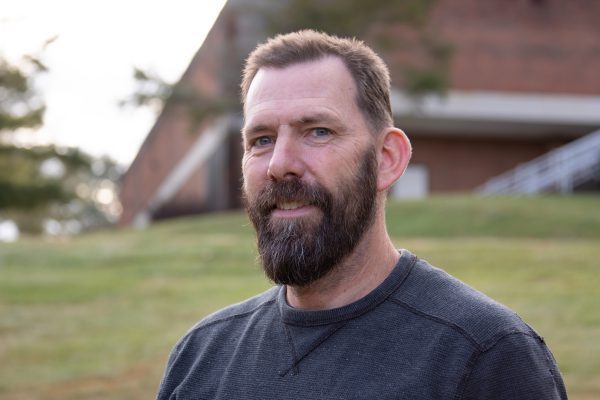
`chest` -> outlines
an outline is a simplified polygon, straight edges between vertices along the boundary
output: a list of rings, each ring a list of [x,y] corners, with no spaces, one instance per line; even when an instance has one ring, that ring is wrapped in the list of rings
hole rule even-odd
[[[195,365],[178,388],[178,399],[415,399],[448,398],[460,381],[470,350],[456,337],[450,333],[416,325],[384,326],[347,321],[339,324],[320,327],[294,327],[275,322],[264,326],[249,327],[242,334],[234,335],[217,346],[206,347],[196,354]]]

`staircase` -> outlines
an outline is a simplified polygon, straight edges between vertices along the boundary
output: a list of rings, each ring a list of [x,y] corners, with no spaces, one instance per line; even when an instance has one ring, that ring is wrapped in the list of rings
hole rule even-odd
[[[600,129],[528,162],[519,165],[512,170],[491,179],[475,190],[483,194],[535,194],[547,192],[554,192],[569,193],[578,185],[592,179],[600,173]]]

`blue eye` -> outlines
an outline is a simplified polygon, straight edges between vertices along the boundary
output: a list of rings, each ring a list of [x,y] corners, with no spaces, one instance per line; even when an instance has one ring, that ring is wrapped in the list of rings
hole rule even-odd
[[[272,138],[267,136],[261,136],[254,140],[254,145],[257,146],[266,146],[272,144],[273,142]]]
[[[325,137],[330,135],[332,131],[326,128],[319,127],[313,129],[313,135],[317,137]]]

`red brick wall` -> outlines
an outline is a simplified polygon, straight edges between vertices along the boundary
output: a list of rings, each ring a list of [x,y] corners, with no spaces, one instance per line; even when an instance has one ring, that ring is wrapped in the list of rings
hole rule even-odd
[[[434,35],[451,44],[454,50],[450,65],[450,85],[453,89],[530,92],[591,94],[600,95],[600,1],[594,0],[438,0],[431,14],[429,28]],[[415,61],[414,48],[394,48],[393,53],[385,56],[392,65],[393,81],[400,85],[402,81],[402,67]],[[415,42],[414,32],[400,27],[393,30],[396,37]]]
[[[457,44],[451,68],[452,86],[459,89],[539,92],[600,94],[600,0],[438,0],[439,4],[433,16],[432,26],[451,42]]]
[[[176,194],[168,203],[168,204],[155,212],[153,217],[160,218],[197,213],[202,211],[208,195],[207,190],[207,170],[204,168],[199,168],[190,176],[188,180]]]
[[[483,183],[488,179],[512,168],[518,164],[528,161],[566,142],[566,140],[559,140],[550,142],[542,140],[502,139],[483,139],[475,137],[464,137],[419,136],[410,138],[413,146],[413,155],[411,163],[426,165],[429,173],[430,192],[470,191]]]
[[[148,203],[155,194],[161,184],[197,139],[197,133],[202,131],[211,121],[205,121],[197,127],[190,124],[190,113],[181,107],[171,106],[163,111],[140,149],[136,158],[123,178],[120,195],[123,211],[120,220],[120,224],[130,224],[139,212],[146,209]],[[221,90],[221,82],[218,77],[221,70],[219,60],[223,59],[219,57],[226,40],[226,30],[222,23],[214,26],[180,81],[192,86],[207,96],[218,96]],[[201,209],[204,196],[202,182],[203,174],[200,170],[196,172],[175,199],[174,208],[181,210],[191,208]]]
[[[120,195],[123,208],[121,219],[122,223],[131,223],[137,214],[145,208],[162,183],[197,139],[197,133],[207,124],[203,124],[196,129],[190,125],[187,111],[173,107],[162,114],[140,150],[133,164],[123,178]]]
[[[432,12],[429,27],[432,33],[452,45],[454,49],[449,68],[451,89],[476,90],[600,95],[600,0],[438,0]],[[491,177],[543,153],[560,143],[537,140],[465,138],[427,135],[427,132],[419,132],[411,137],[415,149],[413,162],[428,165],[432,191],[470,190]],[[123,180],[121,195],[123,207],[122,223],[130,223],[136,214],[144,208],[163,180],[184,155],[195,139],[185,116],[176,111],[162,114]],[[239,76],[239,66],[232,52],[252,36],[242,30],[244,14],[228,13],[227,5],[182,79],[208,95],[218,96],[231,76]],[[394,85],[401,89],[403,67],[412,62],[421,62],[411,47],[395,46],[393,53],[381,51],[391,70]],[[197,171],[174,200],[175,208],[202,207],[203,191],[203,172]],[[228,187],[233,194],[239,186],[239,148],[231,153]],[[391,29],[398,38],[415,38],[414,33],[403,26]]]

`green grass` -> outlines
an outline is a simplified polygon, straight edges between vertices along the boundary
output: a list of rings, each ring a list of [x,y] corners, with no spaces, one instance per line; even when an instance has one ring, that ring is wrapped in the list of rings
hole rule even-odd
[[[559,238],[563,237],[584,238],[600,238],[600,197],[587,195],[571,197],[550,196],[546,197],[474,197],[454,196],[434,197],[424,201],[408,201],[395,204],[388,208],[388,228],[392,236],[410,236],[445,237],[470,236]]]
[[[26,238],[15,244],[0,244],[0,398],[8,400],[27,399],[146,399],[153,397],[169,351],[179,337],[199,318],[227,304],[242,300],[269,287],[256,262],[253,231],[242,213],[230,213],[157,224],[144,231],[125,230],[97,233],[69,239]],[[600,399],[600,321],[598,289],[600,282],[600,197],[509,198],[436,197],[425,201],[391,203],[387,209],[390,231],[398,247],[406,248],[513,308],[545,337],[558,361],[572,399]]]

